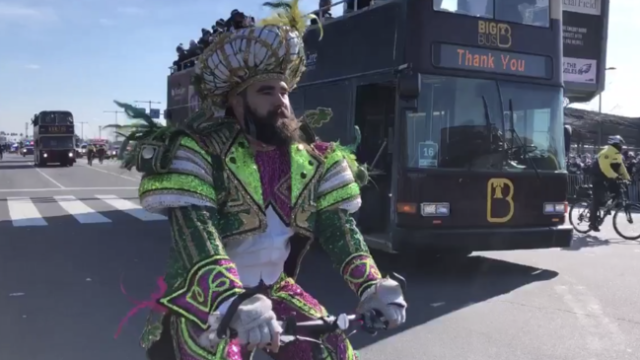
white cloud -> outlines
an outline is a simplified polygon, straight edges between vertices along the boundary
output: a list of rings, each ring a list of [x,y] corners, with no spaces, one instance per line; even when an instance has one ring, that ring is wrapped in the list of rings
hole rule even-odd
[[[56,13],[51,8],[41,7],[32,7],[15,3],[10,3],[0,2],[0,19],[2,22],[31,23],[47,21],[53,21],[58,19]]]
[[[102,19],[99,19],[99,23],[104,26],[111,26],[115,24],[115,22],[109,19],[104,18],[100,18]]]
[[[121,13],[129,15],[138,15],[144,13],[144,10],[140,8],[136,7],[118,7],[117,10],[120,14]]]
[[[35,64],[28,64],[24,66],[26,69],[35,70],[39,70],[41,67],[39,65]]]

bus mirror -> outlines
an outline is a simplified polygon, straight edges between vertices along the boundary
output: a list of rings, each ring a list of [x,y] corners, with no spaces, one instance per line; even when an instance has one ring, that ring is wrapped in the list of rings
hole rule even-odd
[[[401,98],[417,98],[419,95],[421,87],[421,83],[420,74],[412,73],[401,73],[398,79],[398,93]]]
[[[568,125],[565,125],[564,128],[564,137],[565,153],[568,154],[570,153],[571,143],[572,132],[572,128]]]

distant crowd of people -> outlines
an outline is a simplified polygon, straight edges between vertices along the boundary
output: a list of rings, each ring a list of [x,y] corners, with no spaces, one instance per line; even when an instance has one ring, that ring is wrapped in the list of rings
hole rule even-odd
[[[180,71],[194,66],[196,57],[200,55],[204,49],[210,45],[214,36],[221,32],[227,32],[244,28],[255,26],[255,18],[244,13],[234,8],[227,20],[220,19],[212,26],[210,30],[206,28],[201,28],[201,35],[199,41],[191,40],[187,49],[180,43],[176,49],[178,58],[173,63],[174,71]]]
[[[177,46],[176,50],[178,58],[173,63],[173,71],[179,71],[193,67],[195,64],[195,58],[201,54],[213,41],[213,37],[219,33],[231,31],[255,26],[255,18],[244,13],[234,8],[227,20],[219,19],[210,29],[202,28],[199,40],[191,40],[187,49],[182,43]],[[316,16],[310,20],[311,25],[315,25],[320,21],[322,22],[333,19],[330,10],[332,6],[332,0],[319,0],[318,9],[311,13]],[[373,4],[375,0],[347,0],[345,3],[345,14],[365,8]]]
[[[567,158],[567,170],[569,174],[580,175],[590,175],[591,171],[590,170],[595,160],[595,156],[588,153],[579,155],[571,152]],[[629,175],[634,179],[640,179],[640,155],[634,153],[627,150],[622,152],[625,166]]]

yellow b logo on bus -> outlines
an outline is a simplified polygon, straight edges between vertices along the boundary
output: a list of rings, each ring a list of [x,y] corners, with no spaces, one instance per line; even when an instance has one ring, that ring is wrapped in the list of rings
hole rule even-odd
[[[487,221],[493,223],[504,223],[510,220],[514,214],[514,206],[513,197],[515,188],[513,184],[509,179],[503,178],[493,178],[488,181],[487,188]],[[496,213],[502,214],[506,213],[506,215],[501,217],[494,217],[494,209]]]

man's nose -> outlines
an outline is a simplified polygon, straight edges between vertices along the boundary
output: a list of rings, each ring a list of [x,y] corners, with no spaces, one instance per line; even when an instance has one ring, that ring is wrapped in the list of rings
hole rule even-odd
[[[277,105],[278,107],[286,110],[287,108],[286,95],[280,94],[277,97]]]

